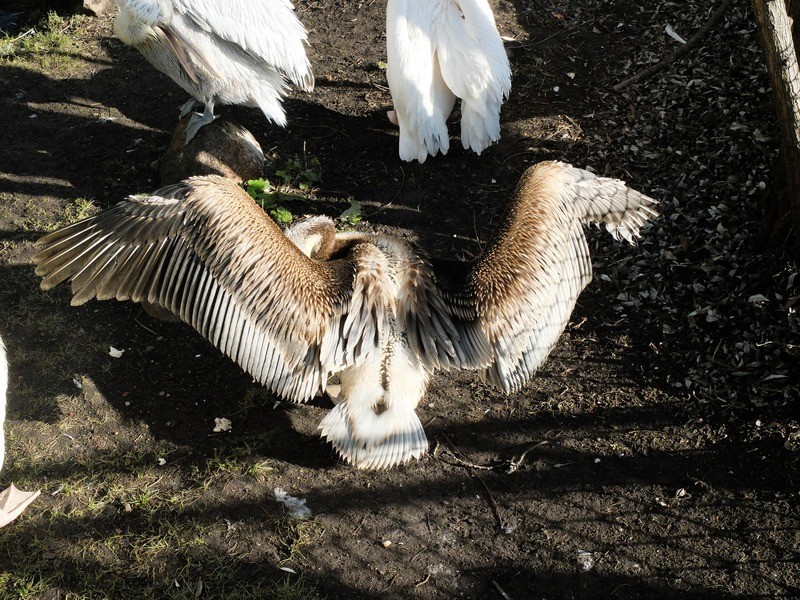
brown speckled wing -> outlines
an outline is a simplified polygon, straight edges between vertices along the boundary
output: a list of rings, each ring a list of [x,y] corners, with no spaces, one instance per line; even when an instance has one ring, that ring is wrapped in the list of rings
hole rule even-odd
[[[165,307],[183,319],[260,382],[287,399],[304,402],[325,385],[328,374],[357,363],[378,346],[387,317],[384,255],[369,244],[355,244],[348,257],[323,263],[305,257],[240,187],[218,176],[195,177],[161,189],[148,197],[132,197],[108,210],[43,237],[34,260],[37,274],[43,275],[42,289],[49,289],[63,281],[71,281],[74,306],[93,298],[146,301]]]
[[[632,240],[643,223],[657,214],[651,207],[656,201],[628,188],[619,180],[595,177],[592,173],[557,162],[545,162],[532,167],[523,176],[501,219],[500,227],[480,257],[460,281],[437,270],[444,297],[461,328],[474,323],[491,348],[492,362],[484,371],[485,378],[508,392],[517,391],[527,382],[549,354],[567,323],[580,293],[591,280],[592,272],[589,249],[582,229],[586,221],[603,222],[614,236]]]

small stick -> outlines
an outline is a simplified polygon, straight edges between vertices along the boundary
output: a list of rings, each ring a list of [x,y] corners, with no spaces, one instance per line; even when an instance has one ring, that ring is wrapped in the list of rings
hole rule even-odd
[[[442,432],[441,435],[443,436],[449,447],[450,452],[455,460],[459,463],[459,465],[471,468],[483,470],[493,470],[495,467],[481,465],[470,462],[461,457],[463,456],[456,448],[447,435]]]
[[[539,45],[554,38],[577,29],[581,28],[594,22],[594,18],[589,20],[575,25],[574,26],[563,29],[560,30],[551,35],[539,40],[525,44],[520,44],[518,47],[527,48]]]
[[[152,334],[157,336],[160,335],[157,332],[150,328],[145,325],[139,321],[138,317],[134,319],[136,323],[146,330]]]
[[[530,446],[520,455],[518,459],[511,461],[509,467],[506,472],[510,474],[516,471],[523,463],[528,452],[540,446],[548,444],[548,440],[544,440]]]
[[[35,30],[36,29],[32,28],[10,40],[9,39],[10,43],[13,43],[18,41],[31,34],[35,33]]]
[[[474,473],[475,476],[486,490],[491,508],[501,530],[505,530],[505,525],[501,516],[499,508],[490,490],[485,482],[478,473]],[[458,456],[459,452],[458,451],[443,431],[441,434],[445,439],[447,443],[451,446],[451,453],[453,456],[461,465],[469,468],[485,470],[492,470],[495,468],[470,463],[462,459]]]
[[[493,585],[502,596],[504,600],[512,600],[510,596],[505,592],[495,580],[491,580]]]
[[[632,84],[649,77],[671,64],[696,47],[700,44],[701,40],[710,29],[719,22],[730,5],[732,0],[723,0],[721,4],[712,14],[698,31],[685,44],[681,46],[674,52],[660,61],[640,71],[631,77],[619,83],[612,87],[612,91],[619,92],[626,88]]]
[[[479,474],[475,473],[475,476],[480,482],[486,491],[488,496],[489,501],[493,511],[495,517],[501,530],[506,531],[506,526],[504,522],[500,513],[499,507],[494,497],[489,488]]]

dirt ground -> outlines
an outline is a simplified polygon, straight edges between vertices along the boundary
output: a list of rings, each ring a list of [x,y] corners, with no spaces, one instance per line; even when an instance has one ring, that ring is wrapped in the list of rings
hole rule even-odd
[[[464,151],[454,136],[449,155],[410,165],[397,158],[397,133],[384,116],[391,103],[385,79],[385,5],[382,1],[294,0],[308,31],[317,89],[287,99],[288,128],[271,127],[256,110],[222,107],[217,112],[250,128],[270,157],[267,178],[292,160],[320,162],[321,181],[305,210],[337,216],[355,199],[362,203],[365,224],[409,236],[435,256],[474,258],[493,229],[495,214],[527,165],[554,158],[619,178],[660,200],[661,215],[637,246],[624,246],[597,229],[589,231],[596,279],[585,291],[559,344],[537,377],[518,395],[504,395],[469,373],[437,374],[419,411],[432,451],[420,461],[386,472],[361,472],[341,463],[315,431],[330,402],[289,405],[254,385],[245,373],[186,326],[156,322],[131,303],[95,302],[71,309],[66,288],[42,293],[30,262],[34,241],[44,232],[119,201],[127,194],[158,188],[157,164],[174,128],[184,92],[113,37],[110,17],[33,21],[36,32],[0,47],[0,321],[11,364],[5,482],[43,492],[24,516],[0,533],[0,598],[484,598],[488,599],[791,598],[800,596],[799,333],[797,262],[760,249],[757,240],[763,205],[774,186],[775,118],[748,1],[736,0],[699,49],[656,75],[617,94],[610,87],[677,49],[665,26],[689,39],[714,9],[705,1],[491,0],[514,69],[512,93],[502,112],[502,140],[479,156]],[[276,487],[305,500],[313,518],[297,522],[276,499]],[[232,420],[229,432],[212,432],[217,416]],[[109,357],[109,347],[125,350],[120,359]]]

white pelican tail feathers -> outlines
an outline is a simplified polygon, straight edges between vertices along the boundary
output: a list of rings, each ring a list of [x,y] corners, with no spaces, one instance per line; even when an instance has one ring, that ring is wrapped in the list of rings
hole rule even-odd
[[[333,408],[321,422],[319,427],[322,437],[330,442],[341,458],[358,468],[367,469],[383,469],[402,464],[421,457],[428,450],[428,441],[419,418],[413,409],[399,414],[391,414],[383,413],[377,417],[374,427],[376,431],[387,429],[391,432],[377,445],[369,445],[355,437],[352,426],[355,419],[349,414],[349,404],[341,403]],[[392,423],[387,423],[391,417]]]
[[[446,122],[457,98],[461,99],[461,138],[463,147],[479,154],[500,137],[500,109],[511,88],[510,65],[487,0],[389,0],[387,7],[387,76],[400,129],[400,155],[403,160],[424,162],[428,155],[446,154],[450,148]]]

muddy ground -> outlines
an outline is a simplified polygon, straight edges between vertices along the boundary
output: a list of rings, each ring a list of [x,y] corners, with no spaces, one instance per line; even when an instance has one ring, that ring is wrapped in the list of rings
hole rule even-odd
[[[297,12],[310,31],[310,55],[318,84],[313,94],[294,94],[287,102],[287,129],[271,127],[256,110],[220,107],[218,113],[249,127],[271,158],[267,178],[292,160],[319,161],[321,178],[305,210],[338,216],[354,198],[363,204],[364,223],[414,238],[432,254],[473,258],[493,229],[495,214],[527,165],[556,158],[618,178],[661,200],[661,216],[636,247],[619,244],[597,229],[589,230],[596,279],[583,294],[559,345],[536,378],[519,394],[506,396],[469,373],[437,374],[419,411],[432,445],[424,460],[386,472],[361,472],[341,463],[315,430],[330,405],[325,399],[293,407],[265,391],[188,327],[151,320],[136,304],[109,302],[70,308],[67,289],[41,293],[30,263],[34,241],[44,232],[159,184],[155,166],[169,140],[184,93],[113,37],[110,17],[34,20],[35,31],[0,55],[0,326],[11,362],[7,462],[1,480],[43,491],[28,513],[0,533],[0,598],[476,598],[499,599],[797,597],[800,593],[798,324],[796,262],[758,247],[757,235],[777,153],[774,113],[748,2],[736,0],[700,48],[659,74],[616,94],[609,87],[676,50],[666,24],[688,39],[711,14],[706,2],[492,0],[513,66],[513,91],[502,113],[502,140],[479,156],[463,151],[454,136],[450,153],[418,165],[398,161],[397,134],[384,116],[391,103],[385,80],[384,3],[380,1],[296,0]],[[276,487],[305,500],[314,518],[298,523],[275,498]],[[212,432],[216,416],[233,421],[229,432]],[[109,356],[110,346],[125,351],[119,360]]]

